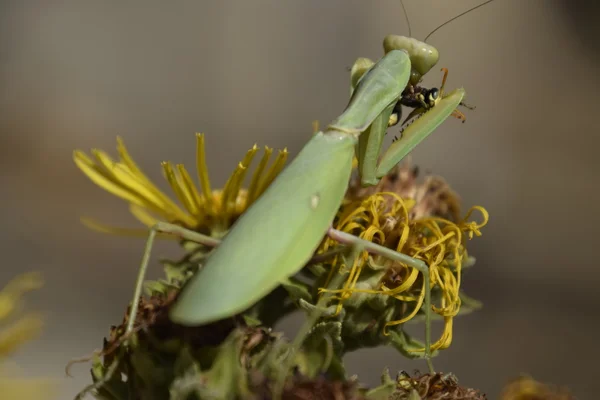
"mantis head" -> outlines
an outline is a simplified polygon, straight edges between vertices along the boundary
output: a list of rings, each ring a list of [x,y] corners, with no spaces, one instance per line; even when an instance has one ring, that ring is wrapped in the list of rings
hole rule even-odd
[[[386,54],[392,50],[404,50],[408,53],[411,63],[411,76],[409,82],[414,85],[418,84],[424,75],[428,73],[437,63],[439,59],[439,53],[436,48],[426,43],[410,37],[390,34],[386,36],[383,43],[384,50]]]

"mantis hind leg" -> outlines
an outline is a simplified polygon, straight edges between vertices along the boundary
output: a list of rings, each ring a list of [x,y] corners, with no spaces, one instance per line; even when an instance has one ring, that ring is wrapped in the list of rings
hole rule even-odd
[[[220,242],[220,240],[186,229],[177,225],[161,222],[159,222],[150,228],[135,286],[133,299],[131,302],[126,329],[122,337],[122,344],[127,350],[130,346],[130,340],[134,333],[134,326],[149,262],[152,248],[157,234],[162,233],[170,234],[178,237],[182,239],[202,244],[208,247],[216,247]],[[82,390],[74,399],[82,399],[88,393],[93,390],[98,389],[110,380],[119,367],[120,358],[115,358],[102,378]]]
[[[424,283],[425,297],[424,301],[425,305],[425,357],[429,370],[433,374],[434,370],[431,358],[431,297],[429,268],[425,262],[411,257],[405,254],[397,252],[388,248],[335,229],[330,228],[327,233],[329,237],[343,244],[356,246],[369,252],[407,265],[416,269],[422,274]]]
[[[133,299],[131,303],[130,312],[128,318],[128,322],[125,333],[126,337],[132,333],[136,315],[150,258],[151,252],[157,233],[164,233],[173,235],[185,240],[190,241],[210,247],[217,247],[222,241],[190,230],[177,225],[161,222],[157,222],[150,230],[146,244],[136,282]]]

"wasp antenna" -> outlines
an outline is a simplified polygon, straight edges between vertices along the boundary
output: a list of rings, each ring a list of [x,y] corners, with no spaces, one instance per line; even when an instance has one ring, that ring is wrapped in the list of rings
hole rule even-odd
[[[405,7],[404,2],[403,0],[400,0],[401,5],[404,13],[405,19],[407,23],[408,29],[408,37],[412,37],[412,33],[411,26],[407,11]]]
[[[466,14],[494,1],[495,0],[488,0],[463,12],[447,21],[440,25],[428,34],[423,41],[423,42],[427,42],[427,39],[430,37],[437,31],[444,26],[457,19]]]

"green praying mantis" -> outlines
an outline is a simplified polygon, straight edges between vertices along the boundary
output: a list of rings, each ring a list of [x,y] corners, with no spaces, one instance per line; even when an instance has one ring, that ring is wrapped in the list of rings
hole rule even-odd
[[[266,190],[236,222],[221,241],[171,224],[161,222],[151,228],[145,248],[132,304],[127,333],[131,332],[154,239],[158,232],[168,233],[215,248],[199,271],[185,285],[170,312],[171,321],[183,325],[194,326],[207,324],[236,315],[246,310],[286,280],[301,270],[311,258],[324,237],[328,236],[346,247],[356,247],[417,269],[423,277],[425,294],[425,357],[431,371],[431,299],[428,266],[423,261],[334,229],[331,224],[344,198],[351,175],[353,158],[356,154],[361,183],[365,186],[374,185],[450,116],[461,116],[457,109],[466,94],[463,88],[444,94],[447,69],[439,91],[420,88],[418,83],[438,62],[439,52],[430,45],[409,37],[390,35],[384,39],[385,54],[377,63],[362,57],[357,60],[351,70],[351,98],[345,110],[322,131],[315,133],[297,156],[277,177]],[[384,137],[388,128],[400,122],[402,105],[415,108],[403,123],[402,137],[394,142],[380,157]]]

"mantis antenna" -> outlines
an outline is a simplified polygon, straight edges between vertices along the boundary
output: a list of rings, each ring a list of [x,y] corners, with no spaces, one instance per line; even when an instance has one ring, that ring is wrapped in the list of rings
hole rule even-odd
[[[424,42],[427,42],[427,39],[430,37],[438,30],[449,23],[463,16],[464,15],[469,13],[495,0],[488,0],[484,2],[467,10],[463,12],[443,23],[433,30],[425,37]]]
[[[444,26],[468,13],[477,9],[495,0],[488,0],[484,2],[467,10],[448,20],[437,27],[428,34],[423,41],[425,44],[427,41],[427,39],[431,37],[434,33]],[[400,1],[408,28],[408,36],[412,38],[412,31],[407,11],[404,4],[404,0],[400,0]]]
[[[408,36],[411,37],[412,37],[412,31],[409,17],[406,9],[403,0],[400,0],[400,1],[408,28]]]

